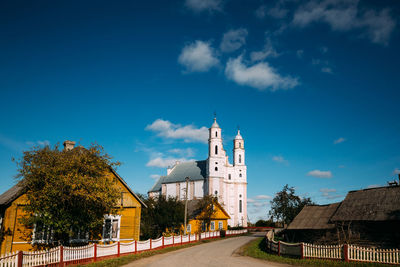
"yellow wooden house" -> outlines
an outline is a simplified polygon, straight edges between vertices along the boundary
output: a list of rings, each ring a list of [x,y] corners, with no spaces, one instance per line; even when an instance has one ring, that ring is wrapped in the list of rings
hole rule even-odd
[[[11,252],[18,251],[25,251],[34,250],[33,246],[35,242],[45,242],[50,238],[50,234],[42,229],[27,229],[18,219],[25,215],[24,206],[29,204],[23,189],[18,183],[0,196],[0,255]],[[121,197],[117,204],[118,211],[116,215],[105,215],[101,240],[98,241],[106,243],[119,241],[122,242],[130,242],[134,240],[139,240],[140,228],[141,208],[146,206],[119,175],[111,167],[110,170],[106,175],[112,179],[116,179],[118,188],[120,189]],[[76,238],[80,241],[85,241],[85,237],[83,234],[77,237],[72,237],[72,242]]]
[[[212,214],[210,223],[207,230],[206,225],[202,219],[205,212],[198,208],[200,200],[196,199],[188,201],[188,215],[187,232],[192,234],[197,233],[211,231],[227,230],[228,224],[228,220],[230,217],[224,209],[217,201],[213,201],[213,205],[214,213]]]

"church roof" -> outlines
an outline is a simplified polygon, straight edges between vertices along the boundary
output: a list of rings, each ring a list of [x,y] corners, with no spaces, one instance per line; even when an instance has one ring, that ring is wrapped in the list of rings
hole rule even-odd
[[[190,181],[204,180],[206,177],[206,160],[201,161],[193,161],[180,163],[174,167],[169,175],[160,177],[158,180],[150,190],[149,192],[156,192],[161,190],[162,184],[170,183],[185,182],[185,177],[190,177]]]
[[[214,118],[214,121],[211,127],[212,128],[220,128],[217,122],[216,123],[216,118]]]

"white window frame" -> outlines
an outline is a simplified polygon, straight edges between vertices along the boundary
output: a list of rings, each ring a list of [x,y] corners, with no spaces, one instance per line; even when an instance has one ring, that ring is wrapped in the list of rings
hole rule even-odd
[[[120,233],[121,219],[121,215],[105,215],[104,218],[103,222],[102,239],[103,242],[110,241],[119,241],[120,239]],[[110,234],[110,238],[104,238],[106,229],[105,228],[107,219],[111,220],[111,232],[112,230],[112,222],[115,220],[117,220],[117,237],[115,238],[112,237],[112,231]]]
[[[215,221],[211,221],[210,226],[210,231],[215,231]]]
[[[35,222],[34,227],[32,234],[32,239],[31,243],[34,244],[49,244],[53,242],[54,238],[54,234],[53,230],[49,228],[48,226],[46,230],[44,230],[46,227],[44,224],[41,231],[42,234],[40,235],[43,237],[45,232],[47,232],[47,239],[37,239],[37,234],[38,236],[37,229],[37,225]]]
[[[218,228],[219,230],[223,230],[223,223],[224,222],[220,221],[218,223]]]
[[[187,227],[187,233],[191,233],[191,224],[188,224]]]

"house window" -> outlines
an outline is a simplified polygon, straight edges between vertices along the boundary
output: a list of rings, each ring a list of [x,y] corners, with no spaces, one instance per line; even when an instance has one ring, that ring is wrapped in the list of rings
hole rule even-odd
[[[115,240],[119,239],[120,221],[121,216],[106,215],[104,219],[103,230],[103,239],[106,240]]]
[[[215,230],[215,221],[211,221],[210,226],[210,230],[213,231]]]
[[[191,224],[188,224],[187,227],[187,232],[190,233],[191,233]]]
[[[206,230],[206,223],[204,222],[202,222],[201,227],[203,232],[207,231]]]
[[[239,200],[239,213],[242,213],[242,200]]]
[[[215,167],[215,171],[218,171],[218,167]]]
[[[241,163],[241,155],[239,155],[239,163]]]
[[[221,230],[223,230],[223,222],[221,221],[219,221],[218,225],[218,229]]]
[[[215,153],[217,156],[218,152],[218,146],[216,144],[215,149]]]
[[[32,240],[33,243],[49,244],[50,243],[53,241],[53,236],[54,234],[51,228],[47,226],[40,222],[37,222],[34,227],[33,235]]]
[[[228,179],[231,180],[231,174],[228,174]]]

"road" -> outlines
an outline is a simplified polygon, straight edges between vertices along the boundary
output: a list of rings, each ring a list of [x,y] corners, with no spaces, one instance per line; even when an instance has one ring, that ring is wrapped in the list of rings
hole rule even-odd
[[[235,253],[236,250],[245,244],[256,238],[256,236],[241,236],[239,237],[229,238],[218,241],[215,241],[179,250],[134,261],[123,267],[136,267],[140,266],[153,267],[174,267],[197,266],[218,266],[241,267],[247,266],[262,267],[270,266],[273,267],[279,267],[290,266],[290,265],[268,262],[248,257],[241,256]]]

